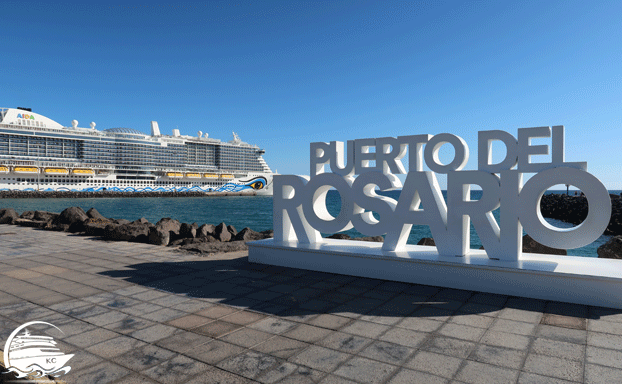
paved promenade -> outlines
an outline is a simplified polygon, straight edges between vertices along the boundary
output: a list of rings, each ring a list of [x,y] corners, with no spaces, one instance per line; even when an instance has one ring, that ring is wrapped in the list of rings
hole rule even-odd
[[[28,321],[45,321],[58,327],[64,334],[48,327],[63,353],[75,354],[69,362],[72,370],[62,378],[66,383],[288,383],[303,384],[394,383],[622,383],[622,310],[616,310],[321,273],[249,263],[244,253],[199,257],[163,247],[136,243],[110,242],[68,234],[0,224],[0,348],[15,329]]]

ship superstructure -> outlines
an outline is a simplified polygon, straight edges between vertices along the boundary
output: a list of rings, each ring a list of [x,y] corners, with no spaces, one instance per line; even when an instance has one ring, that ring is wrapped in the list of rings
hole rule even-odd
[[[272,172],[262,156],[266,152],[257,146],[243,142],[234,132],[232,141],[226,142],[211,138],[199,130],[197,136],[181,135],[178,129],[173,129],[172,135],[162,135],[157,122],[151,121],[151,135],[129,128],[113,128],[102,130],[95,129],[95,123],[91,123],[89,128],[80,128],[76,120],[72,121],[71,127],[64,126],[27,108],[0,108],[0,190],[83,191],[141,191],[182,192],[186,191],[229,192],[254,191],[258,194],[272,195]]]

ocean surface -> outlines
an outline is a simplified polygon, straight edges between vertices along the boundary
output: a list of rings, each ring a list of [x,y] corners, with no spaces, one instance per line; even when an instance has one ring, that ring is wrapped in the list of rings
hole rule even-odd
[[[71,206],[79,206],[86,211],[94,206],[103,216],[111,218],[133,220],[145,218],[154,224],[163,217],[169,217],[184,222],[201,224],[205,223],[216,224],[223,222],[240,230],[245,227],[258,231],[272,229],[272,196],[224,196],[222,197],[176,197],[166,198],[162,197],[138,198],[103,198],[21,199],[0,199],[0,207],[12,207],[19,213],[30,210],[41,210],[59,213],[64,209]],[[610,236],[601,236],[597,241],[585,247],[568,250],[569,255],[589,257],[597,257],[596,249],[609,240]],[[428,226],[413,226],[408,240],[408,244],[416,244],[422,237],[432,237]],[[329,191],[326,200],[329,212],[334,215],[338,213],[341,203],[339,195],[336,191]],[[471,225],[471,248],[478,249],[481,245],[479,238]],[[547,219],[552,225],[562,228],[568,228],[574,225],[551,219]],[[391,191],[384,194],[395,199],[399,198],[399,191]],[[354,237],[363,236],[354,229],[344,232]],[[481,195],[481,191],[472,191],[472,199],[478,199]],[[499,221],[499,209],[492,212]],[[546,193],[565,193],[565,191],[549,191]],[[618,194],[622,191],[610,191],[610,193]]]

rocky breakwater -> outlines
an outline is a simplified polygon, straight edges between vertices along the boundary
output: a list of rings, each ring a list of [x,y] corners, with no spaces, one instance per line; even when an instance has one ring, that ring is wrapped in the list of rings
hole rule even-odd
[[[83,235],[100,237],[106,240],[148,243],[163,246],[170,246],[177,247],[183,250],[204,254],[238,251],[247,249],[246,242],[273,237],[272,230],[257,232],[249,228],[245,228],[238,232],[233,226],[222,223],[217,225],[205,224],[200,226],[196,223],[188,224],[169,218],[164,218],[154,224],[143,218],[134,221],[106,218],[93,208],[86,211],[79,207],[70,207],[59,213],[40,211],[25,211],[21,215],[11,208],[0,209],[0,224],[10,224],[50,230],[69,232]]]
[[[582,196],[570,196],[563,194],[549,194],[542,197],[540,206],[543,217],[551,218],[577,225],[584,221],[587,216],[589,207],[586,197]],[[622,198],[617,195],[611,195],[612,211],[611,218],[604,235],[622,235]],[[598,207],[592,207],[592,209],[598,209]]]
[[[551,218],[577,225],[584,221],[587,216],[589,207],[586,197],[582,196],[570,196],[563,194],[552,194],[548,195],[544,195],[541,201],[541,212],[544,217]],[[602,245],[597,250],[598,258],[605,258],[622,259],[622,198],[618,195],[611,194],[612,214],[607,228],[604,234],[613,236],[608,242]],[[598,209],[598,207],[592,207],[592,209]]]
[[[622,236],[614,236],[606,243],[597,248],[597,253],[599,258],[622,259]]]

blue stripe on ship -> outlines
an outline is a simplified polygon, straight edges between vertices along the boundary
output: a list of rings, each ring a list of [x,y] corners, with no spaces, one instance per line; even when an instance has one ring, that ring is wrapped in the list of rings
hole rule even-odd
[[[229,183],[217,188],[201,188],[197,186],[189,187],[166,188],[162,187],[154,188],[149,187],[141,188],[128,187],[124,188],[116,187],[106,187],[105,192],[240,192],[246,190],[253,190],[253,188],[247,185],[239,185]],[[41,189],[38,191],[49,192],[53,192],[55,191],[60,192],[64,191],[73,192],[104,192],[104,187],[93,187],[81,189],[73,189],[60,187],[56,189],[46,188],[48,189]],[[22,191],[37,191],[33,188],[27,188]],[[0,190],[1,191],[10,191],[10,189],[4,188]]]

